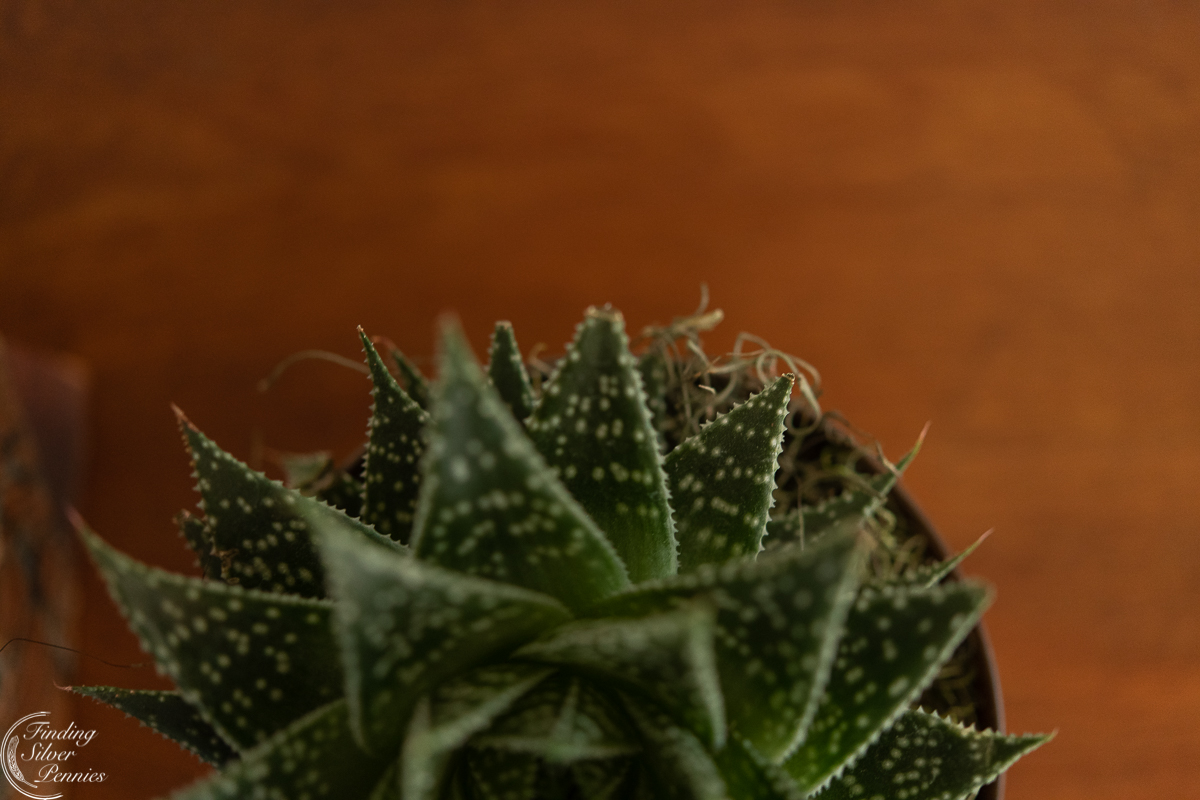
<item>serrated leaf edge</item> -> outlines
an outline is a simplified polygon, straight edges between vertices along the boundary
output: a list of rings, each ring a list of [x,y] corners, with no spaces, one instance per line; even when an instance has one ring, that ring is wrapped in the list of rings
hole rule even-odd
[[[994,600],[994,592],[987,585],[977,581],[962,581],[966,585],[984,589],[983,601],[964,621],[941,649],[922,676],[904,696],[896,708],[864,743],[833,772],[809,791],[810,795],[816,795],[860,760],[874,743],[893,727],[898,719],[910,710],[912,704],[933,680],[941,668],[961,643],[978,624],[982,616]],[[892,587],[897,591],[907,594],[923,592],[935,587],[918,587],[908,588]]]

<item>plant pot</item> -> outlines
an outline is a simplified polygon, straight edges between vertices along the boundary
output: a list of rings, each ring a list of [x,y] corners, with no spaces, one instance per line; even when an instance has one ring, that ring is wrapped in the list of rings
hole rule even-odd
[[[872,450],[859,443],[861,435],[836,414],[823,415],[817,425],[809,407],[798,397],[790,404],[794,425],[785,434],[777,479],[777,513],[787,513],[799,503],[811,504],[857,482],[852,476],[881,476],[888,472]],[[982,622],[962,642],[918,702],[923,708],[948,716],[965,725],[1004,732],[1003,707],[995,661]],[[895,569],[900,561],[911,565],[936,563],[954,556],[927,517],[901,485],[896,485],[888,494],[884,508],[895,520],[890,532],[891,546],[888,557],[899,556],[884,569]],[[1000,800],[1003,795],[1003,773],[996,781],[979,789],[975,800]],[[957,581],[962,577],[956,569],[946,580]]]
[[[995,658],[982,621],[968,636],[956,653],[973,666],[973,673],[969,691],[974,706],[976,727],[1004,732],[1004,717],[1002,695]],[[889,496],[888,506],[895,513],[905,518],[913,534],[924,537],[927,543],[926,554],[941,561],[953,555],[927,517],[902,486],[896,486]],[[1004,793],[1005,774],[1001,774],[997,780],[980,789],[976,800],[1002,800]],[[949,580],[961,579],[956,569]]]
[[[976,713],[976,726],[1004,732],[1004,704],[1000,689],[1000,675],[996,668],[996,659],[983,624],[979,623],[960,646],[955,655],[965,654],[974,668],[970,691]],[[953,555],[929,519],[903,487],[897,486],[890,495],[887,506],[899,515],[904,515],[914,534],[923,536],[928,545],[926,553],[937,559],[945,559]],[[977,800],[1001,800],[1004,795],[1004,774],[978,791]],[[949,578],[956,582],[961,577],[956,569]]]

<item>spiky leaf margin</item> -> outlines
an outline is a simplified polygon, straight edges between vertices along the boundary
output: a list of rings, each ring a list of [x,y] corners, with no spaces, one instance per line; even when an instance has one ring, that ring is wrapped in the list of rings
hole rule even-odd
[[[530,438],[567,489],[605,534],[627,567],[633,583],[677,573],[677,546],[662,459],[633,356],[629,352],[622,316],[610,309],[589,308],[566,352],[543,390],[542,398],[527,424]],[[579,469],[578,464],[592,464],[591,468]]]
[[[702,428],[699,434],[684,441],[666,457],[665,466],[680,546],[680,571],[690,571],[699,566],[757,554],[767,527],[769,509],[773,504],[774,479],[793,378],[785,374],[759,393]]]
[[[495,324],[489,351],[488,376],[500,397],[510,409],[515,419],[524,420],[534,411],[535,399],[530,380],[524,365],[511,322],[501,321]]]
[[[805,792],[815,790],[868,747],[916,698],[974,626],[990,601],[990,592],[980,583],[958,583],[928,588],[881,586],[863,586],[848,616],[831,675],[812,725],[801,747],[787,761],[785,768]]]
[[[913,710],[905,713],[894,726],[881,736],[858,762],[835,779],[816,796],[820,800],[858,800],[877,797],[898,798],[905,800],[963,800],[994,779],[1020,757],[1035,749],[1052,737],[1044,735],[1012,736],[965,728],[934,714]]]
[[[581,608],[628,585],[626,568],[607,539],[550,470],[483,375],[457,325],[447,324],[443,330],[440,374],[437,386],[412,545],[417,557],[450,569],[532,589],[556,597],[573,610]]]
[[[369,756],[355,744],[348,726],[348,714],[344,700],[339,700],[314,710],[271,738],[244,754],[243,758],[220,773],[172,795],[172,800],[243,800],[248,797],[270,800],[365,797],[371,792],[388,766],[389,760]]]
[[[338,510],[270,479],[223,451],[175,408],[185,443],[191,455],[206,526],[212,543],[212,553],[222,560],[222,579],[245,588],[293,594],[313,598],[323,597],[325,590],[323,569],[308,530],[309,518],[327,519],[354,529],[367,538],[391,542],[368,526]]]
[[[112,595],[146,651],[153,656],[160,671],[172,678],[186,702],[193,704],[225,740],[243,750],[254,746],[307,712],[339,697],[342,677],[330,626],[331,602],[273,594],[177,575],[147,566],[115,550],[84,528],[78,530]]]
[[[861,577],[862,554],[855,536],[844,535],[827,538],[807,549],[791,548],[755,561],[743,560],[720,565],[703,565],[694,572],[643,584],[607,600],[590,611],[591,616],[643,616],[703,597],[717,608],[716,650],[727,717],[732,729],[769,759],[779,762],[799,746],[812,719],[832,665],[845,620]]]
[[[359,332],[373,384],[372,395],[373,401],[363,481],[362,519],[381,533],[401,543],[407,543],[413,524],[420,482],[419,464],[424,448],[422,433],[429,417],[399,385],[388,371],[374,346],[360,327]]]
[[[177,691],[135,690],[109,686],[74,686],[71,691],[117,709],[165,738],[174,742],[203,760],[218,767],[236,759],[238,754],[201,715],[198,709],[186,701]]]
[[[446,570],[361,540],[343,531],[320,528],[319,542],[337,602],[334,608],[334,624],[339,650],[345,667],[346,691],[353,728],[363,746],[376,752],[399,746],[416,698],[444,680],[514,648],[570,618],[568,610],[553,598],[518,587]]]

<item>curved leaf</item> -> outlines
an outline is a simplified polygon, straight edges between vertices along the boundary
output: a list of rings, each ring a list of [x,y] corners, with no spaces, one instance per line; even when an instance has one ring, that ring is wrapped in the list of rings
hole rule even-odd
[[[907,711],[891,729],[870,747],[864,756],[817,795],[822,800],[855,800],[878,797],[902,797],[906,800],[963,800],[994,779],[1020,757],[1049,740],[1050,736],[1008,736],[989,731],[975,731],[923,711]]]
[[[861,559],[854,536],[828,537],[811,548],[788,548],[773,556],[721,565],[703,565],[694,572],[638,586],[597,605],[591,615],[641,616],[679,605],[694,597],[705,597],[717,608],[716,651],[726,712],[731,728],[770,760],[780,761],[800,744],[811,721],[831,667],[843,626],[858,583]]]
[[[420,482],[419,463],[424,447],[421,434],[429,416],[403,390],[388,371],[373,345],[360,327],[359,331],[373,383],[373,403],[363,482],[362,519],[381,533],[401,543],[407,543],[412,527]]]
[[[451,677],[534,638],[543,631],[570,618],[568,610],[551,597],[517,587],[442,569],[339,531],[322,529],[319,540],[337,601],[334,612],[335,632],[345,668],[347,697],[354,730],[363,746],[378,752],[398,746],[418,696]]]
[[[814,506],[804,506],[781,518],[769,521],[764,545],[768,550],[795,543],[810,544],[826,535],[853,534],[873,518],[886,501],[888,495],[919,451],[923,441],[923,433],[913,448],[890,469],[881,474],[863,478],[861,485],[846,488],[840,494]]]
[[[489,351],[488,376],[500,397],[510,409],[515,419],[524,420],[532,413],[535,401],[532,387],[517,344],[511,322],[496,322]]]
[[[145,690],[133,690],[107,686],[71,686],[73,692],[107,704],[138,720],[164,737],[175,742],[206,762],[219,766],[237,758],[236,752],[201,715],[198,709],[187,702],[178,692]]]
[[[591,308],[543,391],[542,399],[527,424],[531,439],[564,485],[606,535],[626,565],[632,582],[673,575],[677,570],[677,549],[663,468],[654,426],[647,410],[636,363],[629,351],[622,316],[612,310]]]
[[[172,795],[172,800],[240,800],[253,797],[280,800],[309,797],[368,797],[388,767],[389,760],[370,757],[356,745],[348,727],[348,714],[345,701],[339,700],[315,710],[249,752],[222,772]]]
[[[864,587],[850,612],[828,685],[803,745],[784,766],[802,788],[811,792],[855,757],[917,698],[961,641],[977,623],[990,598],[987,588],[979,584],[959,583],[922,590],[897,587]]]
[[[759,393],[702,428],[699,434],[686,440],[666,457],[665,463],[680,547],[680,571],[690,571],[705,563],[722,563],[741,556],[754,556],[759,551],[773,501],[774,479],[793,378],[785,374]]]
[[[153,655],[160,670],[171,677],[187,702],[199,708],[204,718],[228,741],[243,749],[253,746],[307,712],[340,696],[342,678],[330,625],[331,602],[271,594],[173,574],[144,565],[120,553],[86,530],[79,531],[112,595],[147,652]]]
[[[627,696],[623,696],[625,708],[639,730],[645,749],[651,758],[643,761],[640,779],[648,796],[667,800],[730,800],[720,772],[709,753],[698,738],[687,729],[677,725],[669,716],[652,705],[639,702]]]
[[[725,710],[714,655],[715,620],[712,608],[700,603],[686,605],[677,610],[632,620],[609,620],[580,622],[557,630],[552,634],[519,650],[515,656],[551,663],[572,665],[640,688],[672,709],[690,727],[715,747],[721,747],[725,738]]]
[[[605,760],[633,753],[639,749],[623,713],[606,695],[596,689],[590,680],[561,671],[540,684],[517,702],[513,708],[475,739],[477,745],[530,753],[552,763]]]
[[[206,526],[212,541],[212,552],[222,561],[222,576],[226,582],[246,588],[292,593],[307,597],[320,597],[325,594],[323,569],[308,532],[308,517],[332,518],[370,538],[381,538],[373,529],[318,500],[307,497],[251,469],[221,449],[194,426],[176,409],[185,442],[191,454]]]
[[[499,715],[505,712],[520,698],[545,679],[551,670],[534,665],[516,664],[501,664],[477,669],[440,685],[429,695],[417,702],[404,743],[401,758],[402,800],[433,800],[443,792],[448,766],[453,754],[475,734],[485,729]]]
[[[626,570],[613,547],[548,468],[480,370],[458,328],[447,326],[442,339],[442,372],[436,390],[428,453],[423,463],[423,478],[412,547],[418,557],[446,568],[525,587],[554,596],[575,610],[628,585]]]

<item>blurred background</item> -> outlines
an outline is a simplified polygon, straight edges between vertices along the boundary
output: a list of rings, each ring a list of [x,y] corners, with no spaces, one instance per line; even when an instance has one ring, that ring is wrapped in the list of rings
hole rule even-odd
[[[196,501],[169,402],[236,455],[253,461],[263,449],[349,451],[365,436],[369,383],[358,373],[320,361],[296,365],[266,394],[255,386],[286,354],[315,347],[358,358],[355,325],[392,338],[409,354],[428,357],[439,312],[457,311],[480,354],[493,319],[512,319],[521,345],[559,353],[588,304],[614,303],[634,331],[694,310],[704,282],[727,321],[705,341],[720,352],[744,329],[816,364],[824,379],[823,406],[841,411],[898,456],[932,420],[928,442],[905,483],[956,550],[993,527],[997,530],[965,567],[997,586],[999,600],[987,616],[1014,732],[1059,730],[1059,737],[1009,773],[1010,800],[1185,797],[1200,784],[1200,13],[1190,2],[1028,2],[546,3],[188,3],[15,0],[0,5],[0,333],[29,348],[74,353],[91,367],[89,460],[79,511],[110,542],[146,561],[183,571],[192,564],[170,518]],[[87,762],[111,778],[76,790],[75,798],[150,798],[205,772],[201,765],[118,713],[80,701],[76,725],[99,729]],[[78,646],[113,663],[145,660],[88,565],[80,563]],[[82,659],[77,682],[165,687],[151,669],[121,670]]]

